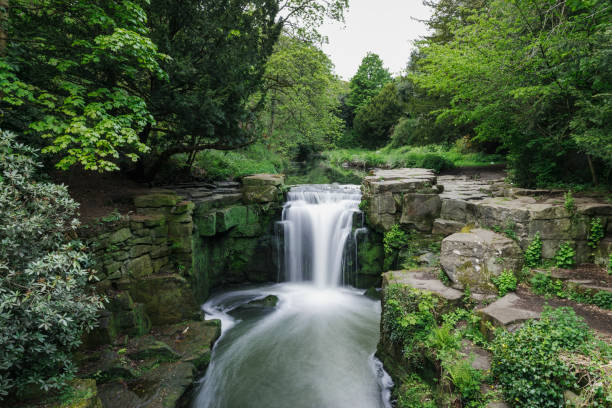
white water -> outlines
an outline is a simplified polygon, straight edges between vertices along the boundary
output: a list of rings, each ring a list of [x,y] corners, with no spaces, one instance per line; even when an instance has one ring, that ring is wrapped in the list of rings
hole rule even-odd
[[[357,212],[361,194],[357,186],[300,186],[292,189],[280,224],[284,233],[283,276],[290,282],[222,293],[210,299],[203,307],[208,318],[221,318],[223,333],[213,352],[212,360],[193,404],[196,408],[389,408],[389,388],[393,384],[374,355],[379,335],[380,303],[362,295],[363,291],[341,286],[343,279],[343,258],[347,240],[351,239],[353,215]],[[249,307],[248,302],[268,295],[278,296],[279,302],[275,308]]]

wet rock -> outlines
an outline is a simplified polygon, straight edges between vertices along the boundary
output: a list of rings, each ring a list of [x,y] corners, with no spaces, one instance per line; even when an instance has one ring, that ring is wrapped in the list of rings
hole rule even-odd
[[[130,384],[130,388],[145,402],[142,406],[144,408],[172,408],[176,407],[179,400],[194,381],[195,371],[195,367],[192,363],[179,362],[174,363],[163,363],[158,367],[147,372],[141,377]]]
[[[146,312],[154,326],[163,325],[176,323],[184,320],[191,319],[199,314],[199,308],[195,300],[192,289],[187,280],[179,275],[174,274],[165,276],[156,275],[148,277],[144,279],[121,281],[118,285],[120,289],[128,290],[132,297],[136,302],[144,304]]]
[[[273,295],[269,295],[265,297],[248,302],[248,306],[258,307],[269,308],[275,308],[279,300],[277,296]]]
[[[374,300],[381,300],[382,298],[382,292],[374,287],[369,287],[364,294],[364,296]]]
[[[445,238],[442,243],[440,263],[451,280],[460,288],[467,286],[474,290],[484,293],[494,293],[496,290],[490,279],[499,275],[505,270],[515,271],[519,269],[522,263],[522,251],[516,242],[504,236],[488,230],[474,229],[467,233],[456,233]]]
[[[162,339],[181,355],[181,361],[193,364],[196,368],[197,372],[204,372],[210,361],[211,351],[214,344],[221,334],[221,322],[218,320],[209,320],[205,321],[189,321],[174,325],[164,327],[160,329]]]
[[[130,342],[130,348],[135,350],[128,354],[128,357],[133,360],[150,360],[158,362],[176,361],[180,359],[181,356],[165,343],[157,340],[150,336],[144,336],[135,339]]]

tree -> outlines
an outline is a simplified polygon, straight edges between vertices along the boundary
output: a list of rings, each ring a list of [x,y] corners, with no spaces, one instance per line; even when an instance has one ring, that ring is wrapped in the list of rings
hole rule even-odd
[[[82,245],[71,240],[78,223],[76,216],[77,203],[70,198],[66,187],[36,180],[36,171],[40,165],[35,159],[35,151],[15,142],[15,136],[3,131],[0,135],[0,370],[0,400],[10,394],[18,393],[29,387],[36,387],[45,391],[60,388],[73,376],[75,369],[71,362],[71,352],[79,346],[82,332],[93,328],[97,311],[102,307],[101,298],[94,294],[88,282],[96,278],[89,267],[90,260]]]
[[[341,91],[340,81],[333,73],[333,64],[323,52],[313,45],[288,37],[282,37],[267,64],[264,79],[265,104],[259,116],[259,125],[267,143],[284,152],[294,154],[299,150],[316,151],[331,147],[342,134],[343,122],[336,114],[340,103],[338,96]]]
[[[495,1],[469,19],[473,23],[455,29],[453,40],[443,44],[428,42],[420,49],[424,56],[418,71],[410,76],[418,86],[433,92],[451,96],[451,105],[437,112],[438,119],[450,118],[458,124],[473,125],[477,140],[501,142],[509,151],[512,174],[516,181],[526,186],[543,185],[560,180],[582,183],[590,173],[595,183],[597,174],[609,177],[612,164],[609,153],[612,149],[612,132],[610,128],[612,82],[603,78],[610,78],[609,49],[612,10],[605,1],[557,0],[518,0],[513,2]]]
[[[346,104],[355,114],[358,109],[368,103],[370,99],[374,97],[382,88],[387,83],[391,81],[391,76],[388,70],[383,66],[383,62],[377,54],[369,52],[363,59],[356,73],[351,79],[349,85],[350,91],[346,99]]]
[[[145,103],[135,90],[150,80],[164,81],[166,76],[159,63],[164,57],[148,37],[145,14],[141,6],[146,0],[114,2],[103,1],[23,0],[11,0],[6,25],[6,55],[0,62],[1,111],[0,126],[24,132],[30,143],[45,147],[42,151],[58,156],[58,168],[65,169],[77,163],[90,170],[117,170],[115,161],[121,154],[133,160],[149,148],[138,140],[138,133],[153,121]]]
[[[146,127],[140,134],[140,142],[152,147],[147,162],[137,168],[139,177],[152,178],[164,162],[174,154],[188,153],[193,157],[197,151],[205,149],[231,150],[250,143],[253,139],[252,125],[254,117],[248,106],[251,96],[261,89],[265,65],[282,28],[277,21],[278,5],[275,0],[237,0],[228,2],[223,0],[191,0],[179,3],[168,0],[153,0],[147,9],[152,40],[159,46],[161,52],[171,57],[162,64],[169,77],[169,81],[154,80],[143,85],[139,90],[156,122],[155,126]]]
[[[375,96],[365,105],[358,109],[354,121],[354,128],[362,145],[369,148],[377,148],[383,146],[388,143],[390,136],[390,132],[401,116],[404,110],[404,107],[399,97],[397,89],[395,84],[392,82],[385,85],[379,93]]]

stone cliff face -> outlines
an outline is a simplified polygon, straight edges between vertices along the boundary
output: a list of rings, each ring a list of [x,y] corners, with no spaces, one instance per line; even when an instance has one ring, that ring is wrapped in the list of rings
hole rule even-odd
[[[98,279],[97,288],[109,297],[108,309],[102,312],[100,327],[88,337],[90,345],[109,343],[119,334],[140,335],[147,333],[151,327],[171,324],[199,317],[199,305],[207,298],[211,290],[224,284],[275,281],[277,274],[274,233],[274,223],[279,217],[284,199],[282,175],[257,175],[244,178],[242,187],[239,183],[201,184],[188,184],[155,190],[134,199],[135,214],[112,217],[81,230],[79,235],[93,247]]]

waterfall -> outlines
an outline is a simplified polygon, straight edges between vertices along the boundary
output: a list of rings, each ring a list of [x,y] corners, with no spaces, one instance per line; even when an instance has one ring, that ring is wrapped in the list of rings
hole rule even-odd
[[[302,408],[323,407],[346,408],[390,408],[390,390],[393,383],[375,356],[379,334],[381,307],[379,302],[364,296],[363,292],[350,286],[357,278],[348,276],[356,270],[356,238],[364,234],[363,217],[358,208],[361,197],[359,186],[333,185],[303,185],[291,189],[280,221],[276,225],[280,283],[219,292],[202,305],[207,317],[222,320],[222,334],[213,350],[210,364],[192,403],[192,408]],[[253,301],[270,295],[278,297],[278,304],[272,308],[251,305]]]
[[[347,240],[356,238],[352,233],[354,215],[360,212],[358,207],[361,199],[361,192],[358,185],[305,185],[293,187],[288,194],[288,200],[283,209],[281,225],[283,232],[284,246],[283,263],[285,280],[291,282],[312,281],[317,287],[334,287],[343,283],[343,262]]]

